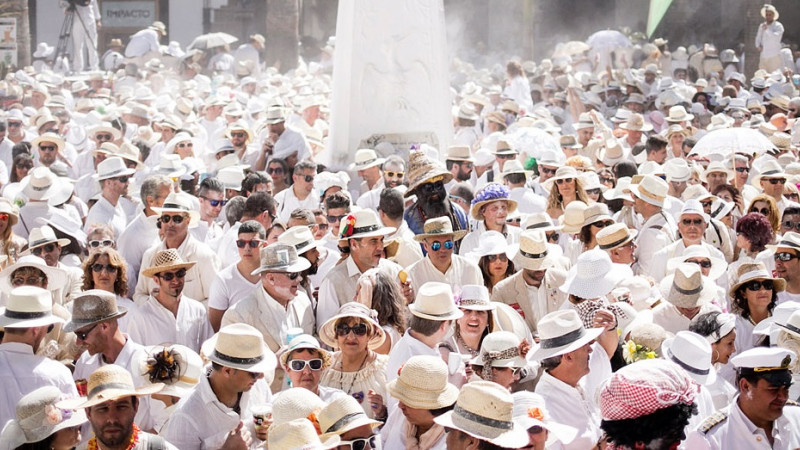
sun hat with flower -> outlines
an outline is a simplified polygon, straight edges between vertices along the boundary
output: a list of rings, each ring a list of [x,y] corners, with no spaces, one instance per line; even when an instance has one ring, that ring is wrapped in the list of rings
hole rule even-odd
[[[63,429],[79,426],[87,421],[85,412],[81,410],[62,409],[56,406],[58,402],[65,399],[65,395],[56,386],[43,386],[23,396],[16,405],[16,417],[6,423],[0,434],[0,449],[15,449],[27,443],[39,442]]]
[[[498,201],[506,201],[508,205],[508,212],[509,214],[515,211],[517,207],[517,201],[510,199],[510,190],[505,186],[498,183],[490,183],[477,192],[471,203],[470,213],[473,218],[480,221],[485,219],[481,210],[484,205]]]
[[[577,434],[577,429],[554,421],[547,408],[543,397],[539,394],[527,391],[519,391],[512,393],[514,403],[513,412],[514,420],[526,429],[536,426],[544,428],[549,432],[546,444],[547,446],[554,445],[556,440],[564,443],[573,441]]]

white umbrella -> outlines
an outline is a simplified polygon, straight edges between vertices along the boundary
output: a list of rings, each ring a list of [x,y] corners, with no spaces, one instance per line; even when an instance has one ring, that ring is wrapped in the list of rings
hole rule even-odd
[[[238,38],[229,34],[222,32],[213,32],[196,37],[187,48],[187,50],[198,49],[203,50],[223,46],[238,41]]]
[[[597,51],[602,50],[608,50],[612,51],[621,48],[631,47],[631,43],[627,36],[620,32],[615,30],[602,30],[591,35],[586,41],[587,44]]]
[[[554,136],[541,129],[533,127],[519,127],[508,134],[508,138],[514,143],[519,151],[526,154],[531,157],[539,159],[545,150],[550,150],[558,153],[562,152],[561,148],[558,141]]]
[[[759,154],[766,152],[774,147],[767,137],[755,130],[748,128],[736,127],[738,128],[729,128],[711,131],[698,140],[692,151],[700,156],[707,156],[713,154],[722,155],[726,159],[736,153]]]

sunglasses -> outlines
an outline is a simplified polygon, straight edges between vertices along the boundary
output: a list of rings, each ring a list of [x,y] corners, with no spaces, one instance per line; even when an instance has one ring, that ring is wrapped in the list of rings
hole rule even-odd
[[[9,214],[7,213],[0,213],[0,220],[5,221],[7,221],[9,218]]]
[[[451,240],[447,240],[443,242],[443,243],[439,241],[433,241],[431,245],[431,249],[434,251],[439,251],[442,247],[443,245],[446,250],[452,250],[454,246],[454,242]]]
[[[97,134],[95,137],[97,141],[111,141],[113,138],[114,137],[110,134]]]
[[[475,165],[471,162],[462,162],[458,163],[460,166],[468,168],[473,168],[474,166]]]
[[[784,252],[779,252],[781,253],[776,253],[774,256],[774,260],[777,261],[779,260],[785,262],[791,261],[792,259],[796,259],[800,258],[800,256],[797,255],[792,253]]]
[[[40,285],[44,281],[44,277],[29,277],[27,278],[16,278],[12,279],[12,285],[15,287],[24,286],[22,285],[36,286]]]
[[[489,261],[489,262],[493,262],[497,261],[498,257],[502,262],[508,262],[508,258],[506,254],[499,254],[495,255],[488,255],[487,257]]]
[[[786,179],[785,179],[779,178],[781,179],[769,179],[767,180],[770,184],[775,185],[780,184],[784,184],[786,183]]]
[[[548,174],[554,174],[556,173],[556,169],[553,169],[544,167],[540,167],[539,169],[541,173]]]
[[[399,178],[403,178],[404,176],[404,172],[394,172],[389,171],[385,172],[388,177],[392,178],[396,177]]]
[[[340,441],[339,444],[341,446],[348,446],[352,450],[359,450],[376,449],[380,448],[380,442],[377,435],[374,435],[368,438],[360,438],[352,440],[344,441]]]
[[[238,248],[244,248],[249,245],[249,247],[254,249],[259,247],[259,246],[263,241],[258,239],[244,240],[240,239],[236,241],[236,244]]]
[[[157,274],[155,275],[157,276],[165,281],[171,281],[176,277],[181,279],[185,277],[188,270],[184,269],[179,269],[178,271],[174,272],[168,272]]]
[[[268,174],[282,174],[284,173],[284,169],[282,167],[279,167],[275,168],[268,168],[267,171]]]
[[[706,260],[704,259],[702,260],[686,260],[685,262],[696,264],[700,266],[702,268],[708,269],[712,267],[712,264],[710,260]]]
[[[601,193],[601,189],[597,188],[598,189],[590,189],[586,190],[586,193],[590,195],[595,195],[599,196]]]
[[[240,138],[238,137],[243,137],[247,134],[244,132],[232,132],[230,133],[231,137],[235,137]]]
[[[444,184],[442,181],[438,181],[434,183],[428,183],[424,184],[420,187],[426,194],[430,194],[438,190],[440,190],[444,188]]]
[[[179,148],[191,148],[193,147],[193,143],[189,142],[190,143],[181,143],[176,146]]]
[[[109,239],[104,239],[106,240],[93,240],[89,241],[88,245],[93,248],[105,247],[109,247],[114,245],[114,241]]]
[[[21,127],[22,123],[20,122],[10,122],[10,120],[7,124],[7,125],[9,128],[14,127]]]
[[[692,226],[692,225],[700,227],[704,222],[705,221],[702,219],[682,219],[681,222],[684,226]]]
[[[516,158],[517,155],[515,154],[500,154],[495,156],[501,159],[508,160]]]
[[[30,252],[37,256],[42,254],[43,252],[48,253],[50,253],[54,251],[56,247],[56,245],[52,243],[39,247],[35,248]]]
[[[605,228],[605,227],[613,225],[614,222],[608,221],[602,221],[598,222],[595,222],[591,224],[593,226],[597,228]]]
[[[265,274],[268,273],[272,273],[285,275],[290,280],[294,280],[298,278],[300,274],[299,272],[287,273],[289,272],[264,272]]]
[[[563,178],[565,179],[560,179],[556,180],[557,185],[561,185],[565,183],[572,183],[574,180],[574,178]]]
[[[341,337],[346,336],[352,331],[356,336],[365,336],[368,331],[368,326],[362,322],[358,324],[352,326],[352,327],[345,324],[340,324],[335,327],[336,335]]]
[[[800,222],[784,221],[783,224],[784,227],[790,230],[795,228],[799,233],[800,231]],[[0,215],[0,219],[2,219],[2,215]]]
[[[326,223],[319,223],[318,226],[320,230],[327,230],[329,227],[330,226]]]
[[[45,151],[55,151],[56,147],[57,146],[41,146],[40,144],[39,148],[40,150]]]
[[[750,168],[746,167],[736,167],[735,170],[736,172],[741,173],[748,173],[750,172]]]
[[[104,265],[97,263],[91,266],[93,272],[97,273],[101,273],[104,269],[107,273],[116,273],[118,269],[116,266],[109,264]]]
[[[560,234],[558,233],[546,233],[547,240],[551,242],[557,243],[558,242],[560,238]]]
[[[749,210],[750,213],[759,213],[765,216],[768,216],[770,211],[768,208],[763,208],[759,209],[754,207]]]
[[[225,206],[227,202],[228,201],[223,199],[221,200],[209,199],[209,198],[202,196],[199,197],[201,198],[209,202],[209,203],[212,207]]]
[[[310,175],[303,175],[299,177],[308,183],[313,182],[314,178],[314,176]]]
[[[608,183],[612,183],[613,184],[615,180],[613,179],[615,178],[599,177],[599,181],[604,184]]]
[[[185,216],[181,215],[169,216],[171,215],[162,215],[160,219],[161,223],[170,223],[170,220],[171,221],[176,224],[181,224],[186,218]]]
[[[506,223],[510,223],[508,224],[514,223],[518,224],[521,223],[521,218],[519,217],[515,217],[517,218],[510,218],[506,219]]]
[[[307,365],[312,371],[318,371],[322,369],[323,363],[323,359],[301,360],[296,359],[289,361],[289,366],[292,371],[299,372],[304,370]]]
[[[113,178],[115,179],[121,183],[126,183],[129,181],[130,177],[126,176],[122,176],[122,177]]]
[[[333,223],[340,222],[343,218],[347,216],[347,214],[343,214],[345,215],[326,215],[326,218],[329,223]]]
[[[745,285],[746,289],[750,291],[758,291],[762,289],[762,287],[767,290],[773,290],[774,284],[772,280],[763,280],[759,281],[751,281]]]
[[[81,340],[86,340],[86,339],[91,332],[100,324],[98,323],[88,329],[89,330],[83,331],[76,331],[74,332],[77,338]]]

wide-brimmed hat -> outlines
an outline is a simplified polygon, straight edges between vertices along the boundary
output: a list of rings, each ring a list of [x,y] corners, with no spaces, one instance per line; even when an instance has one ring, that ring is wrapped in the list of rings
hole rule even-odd
[[[251,275],[257,275],[263,272],[284,272],[293,273],[300,272],[309,268],[311,263],[306,259],[298,256],[298,252],[294,246],[279,242],[276,242],[260,249],[260,266],[251,273]]]
[[[660,290],[663,297],[669,302],[677,307],[686,308],[692,308],[703,305],[713,299],[716,291],[713,283],[707,278],[703,276],[699,265],[685,262],[678,265],[675,269],[674,273],[664,278],[660,284]]]
[[[142,275],[149,277],[153,277],[160,273],[172,270],[188,269],[194,266],[197,263],[193,261],[188,262],[183,260],[183,259],[176,249],[165,249],[156,253],[152,261],[150,266],[142,270]]]
[[[70,239],[61,239],[57,238],[54,231],[50,226],[45,225],[41,227],[32,229],[29,236],[29,241],[28,248],[19,254],[23,256],[31,254],[32,250],[50,243],[56,243],[60,246],[64,247],[70,244]]]
[[[63,323],[63,319],[53,315],[52,312],[53,301],[51,292],[44,289],[32,286],[21,286],[10,291],[5,307],[0,307],[0,328],[30,328],[46,326],[58,323]]]
[[[427,156],[424,151],[414,151],[409,154],[409,160],[407,176],[410,183],[408,190],[404,193],[404,197],[407,198],[416,194],[416,189],[423,184],[441,181],[445,184],[450,182],[453,178],[452,173],[445,168],[440,162],[432,159]]]
[[[787,249],[792,250],[796,252],[800,252],[800,233],[794,232],[788,232],[783,235],[781,239],[777,244],[773,245],[767,245],[766,248],[776,253],[777,253],[779,249]]]
[[[780,292],[784,290],[786,286],[786,281],[782,278],[776,278],[772,276],[763,263],[748,262],[742,264],[738,267],[736,279],[735,283],[729,288],[728,293],[731,298],[735,298],[736,291],[742,286],[751,281],[756,280],[772,280],[774,284],[773,293]]]
[[[124,176],[129,176],[135,174],[137,170],[128,168],[122,158],[118,156],[112,156],[103,160],[97,167],[97,180],[100,181],[112,178]]]
[[[181,177],[186,171],[186,167],[181,162],[180,156],[175,154],[162,154],[160,158],[159,165],[155,167],[153,173],[167,176],[169,178],[176,179]]]
[[[420,242],[428,238],[434,238],[449,235],[454,235],[453,240],[457,241],[463,238],[467,234],[467,230],[460,230],[454,231],[452,224],[449,218],[444,216],[426,220],[423,226],[423,232],[414,236],[415,241]]]
[[[87,418],[84,411],[76,411],[60,409],[55,405],[65,396],[56,386],[43,386],[25,395],[16,403],[16,417],[8,421],[0,434],[0,440],[3,448],[13,449],[18,448],[24,444],[40,442],[61,430],[82,425],[86,422]]]
[[[411,313],[415,316],[425,319],[437,321],[446,321],[460,318],[464,315],[458,308],[454,300],[454,296],[450,285],[444,283],[431,281],[423,284],[419,289],[416,295],[416,299],[414,303],[408,306]]]
[[[322,348],[316,338],[308,334],[301,334],[292,338],[287,345],[281,347],[276,355],[282,366],[285,366],[288,362],[288,358],[294,351],[304,349],[317,351],[323,361],[322,370],[331,366],[331,353]]]
[[[439,357],[427,355],[417,355],[412,357],[403,364],[396,379],[387,383],[387,390],[390,395],[410,407],[417,409],[434,410],[449,406],[456,402],[460,390],[454,385],[448,382],[448,368],[446,363]]]
[[[487,287],[482,285],[465,285],[461,287],[461,292],[456,295],[456,303],[459,308],[468,310],[485,311],[493,311],[497,308],[494,303],[490,301],[489,291]]]
[[[667,195],[669,187],[665,181],[657,176],[648,174],[649,175],[644,175],[638,184],[631,184],[630,189],[634,196],[635,196],[646,202],[656,206],[663,207],[665,199]]]
[[[766,18],[766,12],[769,11],[773,13],[774,15],[774,19],[772,20],[778,20],[779,16],[779,13],[775,7],[771,4],[766,4],[761,8],[760,13],[762,17],[762,18]]]
[[[362,170],[383,164],[386,160],[383,158],[379,158],[376,151],[373,149],[360,149],[356,151],[354,162],[348,168],[348,170]]]
[[[694,115],[688,113],[684,107],[680,105],[676,105],[669,108],[668,116],[664,119],[668,122],[673,123],[680,123],[694,119]]]
[[[548,446],[554,443],[554,441],[559,441],[563,443],[572,441],[577,434],[577,430],[573,427],[555,422],[552,417],[548,412],[545,400],[541,395],[528,391],[519,391],[512,393],[514,402],[513,415],[515,422],[519,423],[526,430],[536,426],[544,428],[549,432],[547,442]]]
[[[202,344],[201,352],[209,360],[226,367],[256,373],[264,373],[267,384],[271,384],[277,363],[277,359],[273,352],[265,345],[262,334],[255,327],[242,323],[235,323],[223,327],[213,336]]]
[[[306,252],[319,246],[320,242],[315,240],[309,226],[299,225],[290,228],[281,234],[278,238],[278,242],[281,243],[292,246],[296,249],[297,254],[301,255]]]
[[[265,116],[265,123],[268,125],[280,123],[285,122],[286,118],[285,112],[283,108],[279,106],[273,106],[267,109]]]
[[[52,194],[52,188],[58,181],[58,176],[46,167],[40,166],[32,169],[24,179],[20,183],[20,191],[24,196],[30,200],[48,200]]]
[[[98,133],[107,133],[112,135],[112,141],[117,141],[122,137],[122,133],[119,129],[115,128],[108,122],[101,122],[101,123],[90,128],[87,131],[90,136],[94,136]]]
[[[550,231],[558,231],[564,228],[563,226],[554,224],[551,217],[544,212],[540,212],[527,215],[522,222],[522,230],[537,230],[545,232]]]
[[[679,182],[688,181],[691,176],[691,169],[685,159],[675,158],[667,161],[663,166],[664,171],[668,182]]]
[[[87,384],[87,397],[82,397],[63,400],[55,404],[58,408],[75,410],[91,407],[109,401],[132,396],[145,396],[157,393],[163,389],[163,383],[156,383],[135,388],[131,373],[123,367],[113,364],[107,364],[95,370],[89,377]]]
[[[0,197],[0,213],[8,214],[9,218],[8,219],[9,224],[7,225],[12,227],[17,224],[19,217],[19,211],[16,205],[14,205],[11,201],[4,197]]]
[[[519,152],[513,147],[509,141],[501,138],[496,142],[495,150],[491,152],[495,155],[517,155]]]
[[[504,448],[519,448],[529,443],[528,431],[513,420],[513,398],[507,389],[495,383],[481,380],[465,384],[459,392],[454,409],[434,418],[434,422],[446,428],[455,429],[474,437]]]
[[[562,166],[557,169],[555,175],[544,182],[542,185],[542,187],[550,192],[557,180],[566,179],[571,178],[577,180],[579,177],[579,173],[574,167],[570,166]]]
[[[156,21],[148,28],[158,31],[162,34],[166,35],[167,31],[166,27],[163,22],[159,21]]]
[[[712,358],[712,351],[711,344],[702,336],[693,332],[692,331],[678,331],[674,337],[668,338],[662,343],[662,354],[664,358],[675,363],[689,373],[689,376],[702,385],[708,385],[713,384],[717,377],[717,373],[711,362]]]
[[[366,305],[356,302],[348,302],[341,306],[335,315],[329,319],[325,321],[319,329],[319,334],[320,340],[330,347],[338,348],[337,335],[335,328],[338,320],[345,318],[356,318],[361,320],[370,325],[372,329],[370,338],[367,344],[368,348],[373,349],[380,347],[383,343],[385,339],[385,333],[377,320],[377,312],[368,308]]]
[[[350,214],[346,217],[342,219],[342,227],[340,231],[340,239],[351,239],[384,236],[394,233],[397,229],[394,227],[387,227],[382,225],[375,211],[368,209],[361,209]]]
[[[713,256],[705,245],[691,245],[684,249],[682,254],[676,257],[670,258],[667,262],[667,273],[674,271],[677,266],[689,259],[705,258],[711,262],[711,266],[708,279],[715,281],[727,271],[727,262],[723,259]]]
[[[579,149],[584,147],[577,141],[575,135],[564,135],[559,138],[559,146],[563,148]]]
[[[513,253],[515,265],[519,264],[524,269],[537,271],[552,268],[557,266],[557,255],[553,254],[548,247],[547,240],[545,232],[540,229],[528,229],[521,232],[519,239],[519,243],[511,245],[508,253]]]
[[[486,256],[504,254],[509,258],[513,258],[513,254],[505,237],[501,232],[491,230],[483,232],[478,246],[468,253],[464,254],[464,256],[472,260],[477,264],[480,258]]]
[[[65,141],[61,137],[54,133],[48,132],[34,139],[31,143],[32,148],[37,149],[40,143],[45,142],[49,142],[54,143],[57,147],[58,152],[62,152],[65,146]]]
[[[787,319],[779,321],[775,321],[773,325],[780,329],[796,337],[796,338],[800,338],[800,309],[795,309]]]
[[[171,192],[166,198],[162,206],[160,207],[153,207],[151,208],[156,214],[161,215],[168,213],[184,213],[189,215],[190,221],[189,226],[191,227],[197,224],[200,219],[200,214],[194,207],[191,196],[183,192]]]
[[[474,162],[474,158],[472,157],[469,146],[463,145],[455,145],[448,147],[447,152],[445,159],[448,160],[459,161]]]
[[[10,278],[13,273],[17,270],[24,267],[32,267],[41,270],[47,278],[48,291],[52,291],[66,287],[68,279],[66,273],[63,269],[48,266],[45,261],[41,258],[32,254],[28,254],[20,257],[13,265],[8,266],[0,272],[0,289],[7,291],[13,289]]]
[[[777,160],[770,159],[765,161],[761,166],[761,171],[751,181],[752,185],[760,189],[761,185],[760,183],[762,179],[777,178],[786,178],[788,177],[783,167],[779,164]]]
[[[618,179],[614,188],[607,191],[602,194],[604,199],[609,200],[625,200],[632,201],[630,186],[631,182],[631,177],[623,177]]]
[[[323,407],[317,415],[319,426],[321,432],[320,439],[325,440],[333,436],[338,436],[365,425],[369,425],[373,429],[383,423],[369,418],[366,414],[358,401],[350,395],[344,396],[338,396]]]
[[[330,435],[323,442],[317,432],[314,424],[306,418],[301,418],[274,424],[269,428],[268,433],[267,444],[268,448],[276,450],[322,450],[338,448],[341,438],[337,435]]]
[[[619,128],[626,130],[647,132],[652,130],[654,128],[650,124],[645,122],[642,114],[636,113],[632,113],[626,122],[622,123]]]
[[[605,296],[622,280],[633,275],[629,266],[612,263],[607,252],[596,248],[584,252],[579,256],[576,263],[569,271],[566,279],[560,288],[561,291],[584,299],[592,299]]]
[[[584,216],[583,227],[597,222],[606,221],[614,221],[610,214],[607,204],[597,202],[599,203],[593,203],[587,206],[587,207],[584,211]]]
[[[510,192],[506,186],[498,183],[489,183],[477,192],[471,203],[470,214],[475,220],[485,220],[481,209],[483,206],[496,201],[503,201],[507,202],[509,214],[515,212],[518,203],[510,198]]]
[[[71,319],[64,325],[64,332],[71,332],[98,323],[122,317],[128,312],[125,308],[118,307],[116,297],[113,293],[97,289],[93,289],[82,292],[74,299],[72,309],[73,311]]]
[[[526,358],[532,360],[540,360],[569,353],[596,339],[604,330],[600,327],[588,329],[585,328],[581,319],[575,309],[555,311],[544,316],[537,324],[540,339],[538,347]]]
[[[308,389],[296,387],[283,390],[273,397],[273,426],[283,423],[302,418],[308,418],[312,414],[317,415],[326,404],[315,394]]]
[[[508,331],[494,331],[485,336],[481,343],[479,354],[470,361],[471,366],[482,366],[482,378],[488,379],[491,374],[492,367],[500,367],[521,368],[527,366],[527,362],[525,358],[527,348],[523,349],[522,345],[522,340],[515,333]]]
[[[147,347],[144,352],[140,352],[135,366],[147,381],[151,383],[164,383],[164,388],[158,393],[181,398],[186,397],[204,376],[204,362],[198,353],[183,345],[174,344],[170,345],[158,345]]]
[[[599,248],[606,251],[620,247],[634,240],[637,234],[637,230],[628,228],[626,224],[622,223],[615,223],[606,227],[605,227],[597,233],[596,238]]]

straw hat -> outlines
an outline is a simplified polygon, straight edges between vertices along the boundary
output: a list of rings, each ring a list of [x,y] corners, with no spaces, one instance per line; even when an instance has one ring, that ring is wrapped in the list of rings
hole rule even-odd
[[[286,118],[285,112],[283,108],[278,106],[271,106],[267,111],[265,117],[265,124],[269,125],[278,123],[285,122]]]
[[[668,191],[668,185],[664,180],[654,175],[645,175],[638,184],[631,184],[630,187],[632,194],[637,197],[646,202],[656,206],[663,207]]]
[[[213,336],[202,344],[201,352],[209,360],[225,367],[256,373],[264,373],[267,384],[271,383],[274,376],[277,360],[274,354],[264,343],[262,334],[255,328],[243,323],[235,323],[223,327]]]
[[[668,182],[681,182],[689,180],[691,173],[691,169],[685,159],[675,158],[666,162],[663,167]]]
[[[460,230],[454,231],[449,217],[444,216],[426,220],[423,226],[423,232],[414,236],[414,241],[421,242],[428,238],[435,238],[449,235],[453,235],[453,240],[457,241],[463,238],[467,234],[467,230]]]
[[[564,425],[554,421],[549,413],[544,399],[541,395],[528,391],[520,391],[512,393],[514,403],[513,412],[514,420],[527,430],[535,426],[543,427],[549,432],[546,446],[554,445],[554,441],[559,441],[563,443],[573,441],[577,434],[577,429],[568,425]]]
[[[331,353],[320,347],[320,345],[316,338],[307,334],[300,334],[291,339],[287,345],[282,347],[276,355],[280,362],[281,366],[287,365],[289,356],[295,351],[304,349],[317,351],[323,361],[322,370],[331,366]]]
[[[787,320],[783,321],[776,321],[774,325],[786,332],[800,339],[800,310],[795,309]]]
[[[160,273],[172,270],[188,269],[194,266],[197,262],[188,262],[184,261],[176,249],[167,249],[159,251],[155,255],[150,266],[142,270],[142,275],[149,277],[153,277]]]
[[[66,287],[68,279],[66,273],[63,269],[48,266],[43,259],[34,255],[31,254],[22,256],[12,265],[8,266],[0,272],[0,288],[4,288],[6,292],[14,288],[11,283],[11,275],[18,269],[25,267],[32,267],[38,269],[44,273],[47,278],[48,286],[47,291],[54,291]]]
[[[376,212],[370,209],[361,209],[350,214],[342,220],[342,226],[340,234],[340,239],[351,239],[371,237],[384,236],[394,233],[397,228],[383,226],[380,221]]]
[[[172,345],[158,345],[145,348],[145,352],[141,352],[137,355],[139,359],[136,365],[143,376],[151,383],[164,383],[164,388],[158,393],[181,398],[186,397],[204,376],[204,362],[198,353],[184,345],[174,344]]]
[[[520,234],[519,243],[511,246],[509,253],[515,253],[514,263],[519,265],[524,269],[537,271],[553,268],[558,266],[558,255],[552,254],[548,247],[547,241],[545,233],[542,229],[526,229]]]
[[[778,20],[779,16],[779,13],[775,7],[771,4],[766,4],[761,8],[760,13],[762,17],[762,18],[766,18],[766,12],[769,11],[773,13],[774,15],[774,19],[772,20]]]
[[[155,21],[149,28],[157,31],[164,35],[168,34],[167,33],[166,26],[160,21]]]
[[[621,247],[634,240],[638,232],[634,229],[629,229],[625,223],[615,223],[604,228],[597,233],[596,238],[599,248],[606,251]]]
[[[173,154],[161,154],[159,165],[154,169],[154,173],[164,175],[169,178],[176,179],[181,177],[185,173],[186,169],[181,163],[181,159],[179,155]]]
[[[517,201],[510,199],[510,192],[506,186],[498,183],[489,183],[477,192],[471,203],[470,214],[473,218],[480,221],[485,219],[481,210],[483,206],[496,201],[503,201],[507,202],[509,215],[517,209]]]
[[[558,231],[564,228],[560,225],[554,225],[550,216],[543,212],[528,214],[523,221],[522,226],[523,230],[537,230],[545,232],[548,231]]]
[[[762,179],[777,178],[787,179],[787,175],[782,167],[777,160],[769,159],[762,164],[760,173],[751,179],[751,184],[760,189]]]
[[[654,128],[650,124],[645,122],[642,114],[634,113],[630,115],[627,121],[621,124],[619,128],[626,130],[638,131],[647,132],[652,130]]]
[[[595,223],[603,221],[614,221],[610,215],[608,207],[606,204],[597,202],[599,203],[593,203],[587,206],[584,210],[584,218],[582,227]]]
[[[270,450],[321,450],[338,448],[341,438],[336,435],[330,435],[323,443],[317,433],[314,424],[309,420],[305,418],[301,418],[277,424],[276,423],[269,427],[267,445]]]
[[[473,104],[466,102],[462,102],[459,106],[456,112],[456,117],[460,119],[473,120],[477,120],[479,117]]]
[[[516,155],[519,153],[506,139],[501,139],[497,141],[495,149],[492,153],[495,155]]]
[[[680,123],[693,120],[694,119],[694,115],[688,113],[682,105],[678,105],[670,107],[668,115],[665,119],[667,122],[674,123]]]
[[[800,233],[792,232],[788,232],[783,235],[781,239],[777,244],[773,245],[767,245],[766,248],[776,253],[777,253],[779,249],[787,249],[795,251],[800,253]]]
[[[376,166],[381,165],[385,162],[385,158],[379,158],[376,151],[373,149],[360,149],[356,151],[355,160],[348,168],[348,170],[354,170],[359,171]]]
[[[200,215],[198,211],[194,209],[194,204],[190,195],[183,192],[171,192],[166,198],[163,205],[160,207],[153,207],[151,208],[156,214],[161,215],[168,213],[183,213],[188,214],[190,219],[189,226],[192,227],[198,223],[200,219]],[[162,162],[164,157],[162,154]]]
[[[562,226],[563,231],[570,234],[574,234],[579,233],[583,225],[584,219],[584,211],[588,208],[587,204],[578,200],[570,202],[564,209],[564,212],[559,219]]]
[[[229,189],[239,191],[242,189],[242,183],[246,176],[243,169],[245,167],[239,164],[239,157],[235,154],[230,154],[220,159],[217,163],[218,172],[216,177],[223,185],[225,189]],[[229,160],[232,165],[225,167],[225,164],[229,164]]]
[[[688,331],[678,331],[674,337],[668,338],[662,343],[662,354],[665,359],[673,362],[688,372],[689,376],[702,385],[708,386],[714,383],[717,377],[717,373],[711,362],[712,358],[712,351],[711,344],[701,335]]]
[[[59,388],[52,386],[43,386],[23,396],[16,405],[16,417],[8,421],[0,434],[0,440],[5,448],[13,449],[21,446],[26,443],[33,443],[41,441],[63,429],[79,426],[85,423],[87,419],[84,411],[62,410],[55,405],[64,395]]]
[[[319,397],[308,389],[296,387],[293,387],[282,391],[274,397],[273,404],[273,427],[288,422],[299,419],[307,419],[310,415],[319,413],[326,404]]]
[[[320,439],[325,440],[333,436],[338,436],[365,425],[370,425],[373,429],[383,423],[372,419],[366,415],[363,409],[357,400],[351,396],[346,395],[344,396],[338,396],[322,408],[318,415],[319,426],[322,433]]]
[[[419,289],[417,293],[415,302],[408,306],[411,313],[415,316],[425,319],[437,321],[446,321],[461,318],[463,314],[454,303],[454,296],[450,286],[445,283],[431,281],[423,284]]]
[[[562,292],[586,299],[592,299],[605,296],[622,280],[633,275],[629,266],[612,263],[607,252],[598,248],[581,253],[575,265],[569,271],[566,279],[560,288]]]
[[[416,194],[416,189],[423,184],[441,181],[446,184],[450,182],[453,178],[452,173],[445,168],[441,163],[428,157],[423,151],[415,151],[410,153],[407,175],[410,182],[408,190],[404,193],[404,197],[407,198]]]
[[[87,130],[89,135],[93,137],[99,133],[107,133],[112,135],[112,141],[118,141],[122,136],[120,129],[115,128],[108,122],[104,121],[92,127]]]
[[[64,320],[52,314],[53,301],[51,293],[44,289],[32,286],[21,286],[11,290],[5,307],[0,307],[0,328],[31,328],[52,325],[58,323],[63,323]]]
[[[667,262],[667,272],[672,272],[681,264],[690,259],[708,259],[711,263],[711,268],[707,279],[715,281],[725,273],[728,265],[725,260],[712,256],[706,245],[691,245],[684,249],[682,254],[676,257],[670,258]]]
[[[557,180],[566,179],[572,178],[577,180],[579,176],[578,172],[574,167],[570,166],[562,166],[557,169],[555,175],[543,183],[542,187],[548,191],[548,192],[552,190],[553,186]]]
[[[480,258],[484,256],[505,254],[509,259],[513,257],[513,252],[511,252],[507,240],[502,233],[495,231],[486,231],[481,234],[481,238],[478,246],[473,250],[463,255],[477,263]]]
[[[448,160],[459,161],[474,162],[474,158],[471,156],[470,147],[463,145],[455,145],[448,147],[447,152],[445,159]]]
[[[377,312],[368,308],[366,305],[356,302],[348,302],[341,306],[333,317],[325,321],[319,329],[319,334],[320,340],[327,345],[334,348],[338,348],[337,335],[335,328],[336,324],[340,319],[347,318],[357,318],[369,325],[372,329],[370,333],[370,338],[367,344],[368,348],[373,349],[380,347],[383,343],[385,339],[385,332],[377,320]]]
[[[43,142],[48,143],[46,142],[53,143],[57,146],[57,151],[62,152],[65,146],[65,141],[61,137],[54,133],[47,132],[36,138],[31,142],[32,149],[38,149],[39,144]]]
[[[760,263],[744,263],[739,266],[737,273],[736,282],[729,288],[728,293],[731,298],[734,298],[737,290],[742,286],[747,283],[754,280],[772,280],[774,284],[773,292],[780,292],[784,290],[787,282],[782,278],[774,278],[767,270],[764,264],[759,262]]]
[[[465,285],[461,287],[461,293],[456,296],[456,302],[459,308],[468,310],[485,311],[492,311],[496,310],[496,306],[490,299],[488,288],[482,285]]]
[[[18,208],[7,199],[3,197],[0,197],[0,213],[8,214],[8,226],[12,227],[17,224],[19,217],[19,213]]]
[[[681,263],[675,269],[674,273],[664,278],[660,284],[660,290],[663,297],[669,302],[677,307],[690,308],[700,306],[712,300],[716,290],[712,282],[702,275],[700,267],[696,264],[690,263]]]
[[[260,249],[260,266],[250,274],[255,275],[268,271],[273,272],[284,272],[293,273],[300,272],[309,268],[311,263],[306,259],[298,256],[298,253],[294,246],[279,242],[276,242]]]
[[[509,331],[494,331],[485,336],[481,343],[479,354],[470,361],[470,364],[474,366],[481,366],[483,369],[483,378],[488,379],[491,374],[491,369],[494,367],[506,368],[504,367],[517,368],[527,367],[527,362],[521,348],[522,340],[515,334]]]
[[[296,253],[300,255],[319,246],[320,242],[315,240],[313,234],[308,226],[299,225],[290,228],[281,234],[278,238],[278,242],[284,244],[292,246],[296,249]]]
[[[623,160],[626,158],[626,152],[617,140],[610,140],[605,142],[603,146],[600,149],[597,157],[603,165],[610,167]],[[590,187],[584,186],[585,189],[590,189]],[[596,176],[596,174],[592,172],[589,173]]]
[[[564,135],[559,138],[559,146],[563,148],[579,149],[584,147],[579,143],[574,135]]]
[[[616,184],[614,188],[607,191],[602,194],[606,200],[623,200],[632,201],[630,186],[631,182],[631,177],[623,177],[618,179]]]
[[[33,249],[43,246],[50,243],[56,243],[60,246],[64,247],[70,244],[70,239],[61,239],[57,238],[54,231],[50,226],[45,225],[41,227],[32,229],[29,236],[29,241],[28,248],[19,255],[23,256],[31,254]]]
[[[448,368],[446,363],[439,357],[427,355],[413,356],[403,364],[396,379],[387,383],[387,390],[390,395],[409,407],[417,409],[433,410],[449,406],[456,402],[459,390],[456,386],[448,382]]]
[[[136,173],[136,169],[129,169],[121,157],[117,156],[111,156],[102,161],[97,167],[96,179],[100,181],[112,178],[132,175]]]
[[[137,388],[134,385],[131,373],[123,367],[113,364],[107,364],[95,370],[90,376],[87,383],[88,397],[84,397],[62,400],[55,405],[59,408],[76,410],[91,407],[106,402],[132,396],[145,396],[160,392],[164,388],[164,383],[155,383]]]
[[[516,160],[507,161],[505,162],[501,176],[504,177],[508,175],[517,173],[524,174],[526,179],[530,178],[534,171],[525,170],[520,161],[515,159]]]
[[[30,200],[39,200],[41,201],[48,200],[52,194],[52,188],[58,181],[58,176],[46,167],[40,166],[32,169],[24,179],[20,183],[20,192]]]
[[[540,339],[538,347],[526,359],[531,360],[540,360],[569,353],[582,347],[597,338],[605,330],[600,327],[585,329],[582,320],[575,309],[555,311],[544,316],[537,324]]]
[[[507,390],[496,383],[485,381],[476,381],[464,385],[460,390],[454,409],[434,418],[435,423],[448,428],[455,429],[474,437],[498,446],[508,448],[520,448],[528,444],[529,438],[527,431],[513,420],[513,398]]]
[[[116,296],[112,293],[103,290],[95,289],[82,292],[74,299],[72,309],[72,318],[64,325],[64,332],[70,332],[102,322],[122,317],[127,313],[127,309],[117,306]]]

